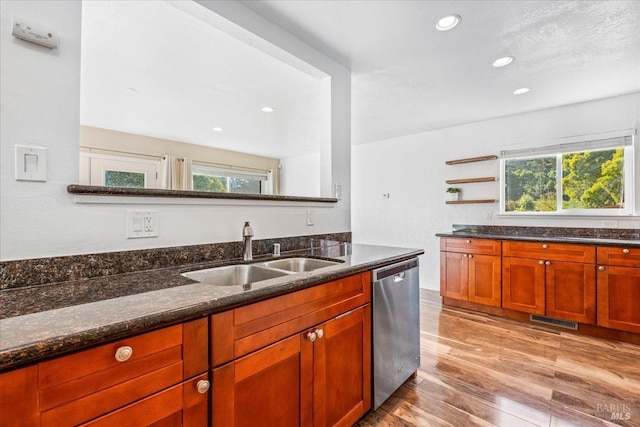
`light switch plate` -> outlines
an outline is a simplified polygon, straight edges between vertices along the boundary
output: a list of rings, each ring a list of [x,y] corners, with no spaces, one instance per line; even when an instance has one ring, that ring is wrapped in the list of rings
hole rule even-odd
[[[36,181],[47,182],[47,148],[41,147],[15,145],[15,171],[16,180],[29,181]]]
[[[135,211],[129,210],[127,213],[127,238],[131,239],[134,238],[158,237],[158,228],[157,211]]]

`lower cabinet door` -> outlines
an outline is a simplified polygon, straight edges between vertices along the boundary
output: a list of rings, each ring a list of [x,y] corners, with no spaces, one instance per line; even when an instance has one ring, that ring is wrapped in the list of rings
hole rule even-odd
[[[371,307],[367,304],[310,329],[285,339],[214,369],[212,373],[212,421],[214,427],[249,426],[273,427],[296,426],[351,426],[371,408]]]
[[[631,332],[640,333],[640,268],[605,266],[599,266],[597,277],[598,313],[597,325]]]
[[[546,265],[546,315],[555,318],[564,319],[587,324],[596,324],[596,269],[595,264],[576,263],[570,262],[548,261]]]
[[[502,264],[503,271],[502,278],[502,304],[503,308],[529,313],[545,315],[545,268],[544,261],[535,259],[508,257],[503,257]]]
[[[468,270],[469,266],[468,261],[468,254],[453,252],[440,252],[440,293],[442,297],[446,297],[454,299],[468,301],[468,285],[469,277]]]
[[[110,413],[81,425],[83,427],[109,427],[114,426],[129,427],[198,427],[208,425],[208,391],[203,389],[199,391],[197,385],[199,381],[208,381],[208,374],[203,375],[174,386]]]
[[[468,261],[469,282],[468,291],[469,295],[468,300],[472,302],[491,306],[500,307],[502,298],[501,291],[501,256],[479,255],[468,254]]]
[[[314,397],[313,410],[313,425],[317,427],[332,426],[351,426],[369,410],[371,405],[371,306],[367,305],[334,319],[318,327],[317,331],[322,331],[314,343],[313,371],[314,375],[313,393]]]
[[[313,343],[305,344],[297,334],[213,370],[212,418],[213,426],[271,426],[275,427],[305,425],[311,425],[311,419],[303,420],[303,414],[312,412],[312,397],[310,385],[313,377]]]

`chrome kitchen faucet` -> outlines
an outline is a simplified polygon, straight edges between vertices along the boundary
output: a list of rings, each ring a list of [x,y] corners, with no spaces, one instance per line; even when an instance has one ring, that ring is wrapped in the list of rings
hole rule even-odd
[[[250,222],[246,220],[242,231],[243,243],[243,261],[252,261],[253,257],[252,256],[252,238],[254,234],[253,230],[249,223]]]

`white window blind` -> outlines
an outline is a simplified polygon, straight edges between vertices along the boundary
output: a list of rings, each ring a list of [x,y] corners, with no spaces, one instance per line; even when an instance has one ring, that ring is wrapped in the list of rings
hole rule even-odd
[[[633,140],[631,135],[617,137],[583,141],[557,144],[551,145],[501,151],[500,156],[504,159],[513,158],[536,157],[566,153],[572,153],[586,151],[591,151],[608,149],[621,147],[632,146]]]

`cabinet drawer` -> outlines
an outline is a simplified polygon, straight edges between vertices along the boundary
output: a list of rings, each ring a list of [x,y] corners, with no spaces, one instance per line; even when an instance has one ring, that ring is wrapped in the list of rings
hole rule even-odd
[[[596,255],[596,246],[569,244],[538,242],[508,241],[503,241],[503,252],[504,256],[523,258],[531,258],[543,260],[550,260],[589,263],[595,263]]]
[[[213,315],[211,323],[211,365],[215,367],[273,343],[333,317],[365,304],[371,301],[371,292],[370,273],[367,272],[270,299]]]
[[[599,246],[597,250],[597,263],[602,264],[626,267],[640,267],[640,248],[636,247],[605,247]]]
[[[208,381],[208,374],[204,374],[167,389],[110,413],[81,425],[80,427],[145,426],[171,426],[200,427],[208,425],[208,404],[209,392],[198,392],[197,387],[198,381]]]
[[[462,238],[441,238],[441,251],[472,254],[495,255],[501,255],[502,249],[501,241],[486,239]]]
[[[44,411],[70,401],[104,390],[133,379],[178,363],[178,381],[182,376],[182,326],[178,325],[164,329],[129,338],[42,363],[40,367],[40,409]],[[115,357],[126,358],[127,348],[131,352],[129,358],[119,361]]]
[[[58,426],[77,425],[100,417],[183,382],[188,377],[192,384],[208,367],[208,318],[202,318],[178,325],[142,334],[33,365],[0,374],[0,403],[3,413],[2,427],[6,424],[4,418],[11,420],[6,426]],[[200,420],[189,425],[206,425],[206,401],[192,386],[185,389],[184,400],[186,406],[190,408],[189,417]],[[117,350],[127,345],[132,351],[128,360],[119,361],[115,358]],[[146,425],[130,421],[127,425]]]

